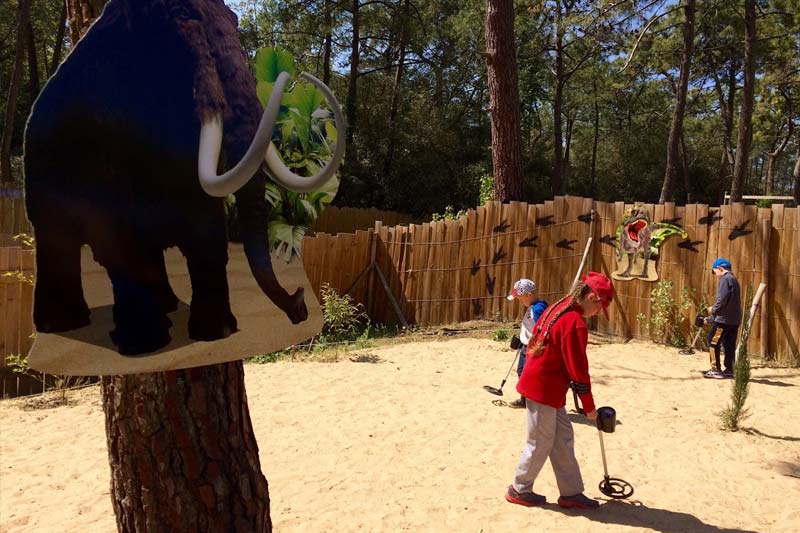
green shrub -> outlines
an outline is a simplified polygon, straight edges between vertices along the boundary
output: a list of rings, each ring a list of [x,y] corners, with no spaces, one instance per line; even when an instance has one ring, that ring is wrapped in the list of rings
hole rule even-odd
[[[492,335],[492,339],[495,341],[504,341],[509,339],[509,333],[507,330],[503,329],[499,329],[499,330],[494,331]]]
[[[328,284],[324,284],[321,289],[323,318],[323,329],[320,338],[320,343],[331,342],[354,341],[366,334],[368,335],[370,330],[370,323],[362,304],[353,304],[352,298],[348,295],[340,296],[337,291]]]
[[[683,346],[687,343],[682,331],[686,320],[683,314],[693,306],[692,295],[696,292],[694,288],[683,287],[677,303],[672,295],[673,291],[673,282],[669,280],[660,280],[651,291],[651,315],[649,321],[644,314],[639,313],[636,318],[653,341],[678,346]]]
[[[731,431],[738,431],[741,422],[749,415],[748,409],[744,407],[747,398],[751,373],[747,343],[750,331],[749,325],[745,319],[737,351],[734,369],[734,378],[731,395],[731,404],[719,413],[725,428]],[[749,309],[753,299],[752,288],[748,288],[746,299],[747,304],[745,310]]]

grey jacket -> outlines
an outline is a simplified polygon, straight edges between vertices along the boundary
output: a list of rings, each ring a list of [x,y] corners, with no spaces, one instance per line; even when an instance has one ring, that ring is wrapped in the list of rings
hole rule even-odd
[[[714,322],[728,325],[740,325],[742,320],[742,311],[740,293],[740,286],[738,281],[732,273],[726,272],[719,280],[715,303],[712,307],[712,314],[714,317]]]

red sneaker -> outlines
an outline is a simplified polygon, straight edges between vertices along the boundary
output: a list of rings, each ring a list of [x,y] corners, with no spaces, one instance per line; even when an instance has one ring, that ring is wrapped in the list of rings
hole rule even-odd
[[[566,508],[589,509],[594,509],[600,506],[599,501],[589,498],[582,493],[571,496],[560,496],[557,502],[559,506]]]
[[[528,507],[539,506],[546,503],[546,497],[532,492],[528,493],[520,493],[511,485],[510,485],[504,498],[509,502]]]

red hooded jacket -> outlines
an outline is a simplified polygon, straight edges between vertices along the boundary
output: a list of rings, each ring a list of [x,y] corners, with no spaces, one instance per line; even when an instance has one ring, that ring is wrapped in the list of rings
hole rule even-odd
[[[582,314],[580,305],[572,305],[554,324],[545,342],[543,351],[537,355],[529,354],[516,390],[526,398],[558,409],[565,406],[570,380],[586,386],[587,393],[579,394],[584,411],[589,412],[595,409],[591,388],[586,349],[588,342],[588,328]],[[547,310],[538,323],[545,327],[555,313],[569,304],[565,301]]]

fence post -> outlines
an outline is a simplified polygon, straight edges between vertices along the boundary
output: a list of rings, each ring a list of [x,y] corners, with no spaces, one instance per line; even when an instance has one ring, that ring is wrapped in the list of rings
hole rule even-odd
[[[761,357],[766,359],[769,352],[769,315],[770,293],[771,286],[769,285],[770,271],[770,246],[772,223],[772,215],[770,210],[770,216],[762,220],[762,238],[762,283],[766,285],[766,293],[763,297],[763,302],[761,307],[760,320]]]
[[[379,236],[382,225],[382,221],[375,221],[375,223],[371,238],[370,247],[370,261],[367,288],[367,313],[371,318],[373,311],[373,299],[375,278],[376,258]]]

